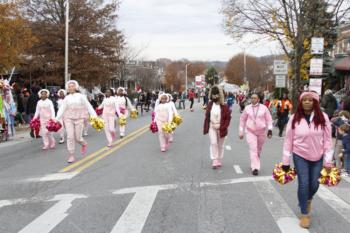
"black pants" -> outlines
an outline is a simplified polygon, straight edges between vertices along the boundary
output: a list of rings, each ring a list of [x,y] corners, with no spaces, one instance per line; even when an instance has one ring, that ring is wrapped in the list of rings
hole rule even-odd
[[[191,97],[190,102],[191,102],[190,109],[193,109],[194,101],[193,97],[192,99]]]

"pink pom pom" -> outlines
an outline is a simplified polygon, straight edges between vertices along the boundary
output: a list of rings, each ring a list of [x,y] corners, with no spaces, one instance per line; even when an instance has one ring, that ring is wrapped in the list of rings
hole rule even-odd
[[[125,114],[126,110],[125,108],[120,107],[120,112],[121,114]]]
[[[60,123],[55,121],[51,119],[52,120],[50,120],[46,123],[46,127],[49,132],[56,132],[60,130],[62,126]]]
[[[103,109],[96,108],[95,111],[98,116],[102,115],[103,111]]]
[[[150,129],[152,133],[154,133],[158,132],[158,128],[156,123],[154,122],[152,122],[150,126]]]

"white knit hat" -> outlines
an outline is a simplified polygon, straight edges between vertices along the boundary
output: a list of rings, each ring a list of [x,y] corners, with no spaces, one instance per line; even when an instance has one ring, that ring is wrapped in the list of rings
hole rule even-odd
[[[66,97],[66,90],[62,89],[61,89],[56,93],[59,94],[62,92],[63,92]]]
[[[47,89],[41,89],[38,93],[39,98],[41,98],[42,92],[46,92],[48,97],[50,95],[50,91]]]
[[[68,80],[65,86],[67,91],[68,89],[69,84],[75,84],[76,88],[76,90],[79,90],[79,85],[77,81],[73,80],[69,80],[69,82]]]

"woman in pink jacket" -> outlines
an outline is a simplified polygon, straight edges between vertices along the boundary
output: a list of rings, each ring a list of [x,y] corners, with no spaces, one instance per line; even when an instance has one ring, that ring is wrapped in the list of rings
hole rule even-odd
[[[311,202],[319,187],[318,179],[319,179],[323,163],[324,162],[326,167],[331,166],[333,151],[332,146],[331,125],[327,115],[321,111],[320,107],[318,94],[314,92],[303,92],[299,99],[299,104],[296,112],[290,119],[287,125],[286,135],[283,150],[283,168],[285,171],[289,171],[290,157],[293,157],[294,164],[298,175],[298,198],[301,211],[300,226],[304,228],[309,228],[311,219],[310,216],[311,206]],[[326,161],[322,161],[324,157]]]
[[[90,116],[95,117],[97,116],[95,111],[89,102],[86,96],[76,91],[79,89],[79,84],[75,80],[71,80],[66,83],[66,89],[68,90],[68,94],[65,98],[61,106],[58,111],[56,118],[57,121],[60,121],[64,114],[64,123],[67,133],[67,147],[69,155],[68,159],[68,163],[73,163],[75,160],[75,142],[77,142],[82,146],[81,150],[81,154],[85,155],[87,151],[87,142],[83,139],[82,135],[84,126],[84,120],[86,117],[86,111],[88,111]]]
[[[266,140],[266,137],[271,138],[272,136],[273,123],[272,118],[270,112],[266,106],[260,103],[260,98],[258,94],[252,94],[251,99],[252,104],[246,106],[240,118],[239,132],[239,136],[242,141],[244,135],[244,131],[246,135],[246,139],[250,149],[250,154],[252,174],[256,176],[259,174],[260,166],[260,158],[263,146]]]
[[[103,111],[102,116],[105,123],[105,127],[104,128],[108,144],[107,146],[110,147],[112,146],[112,142],[116,139],[116,131],[115,127],[116,117],[116,112],[119,116],[120,115],[119,106],[115,97],[114,98],[114,93],[112,89],[108,89],[105,93],[105,97],[98,109],[103,109]]]
[[[40,120],[40,128],[44,146],[43,145],[43,150],[51,149],[55,148],[55,140],[51,131],[50,133],[46,128],[46,124],[49,120],[54,118],[55,117],[55,113],[54,106],[51,100],[47,99],[50,94],[50,93],[47,89],[43,89],[38,92],[39,98],[41,98],[42,99],[38,101],[35,114],[33,119],[39,118]]]
[[[164,93],[159,96],[160,102],[159,100],[159,104],[155,107],[155,117],[154,121],[156,122],[158,129],[159,139],[161,151],[164,152],[169,149],[170,141],[170,137],[168,133],[163,132],[162,128],[163,124],[172,122],[173,118],[171,107],[169,103],[169,97]]]

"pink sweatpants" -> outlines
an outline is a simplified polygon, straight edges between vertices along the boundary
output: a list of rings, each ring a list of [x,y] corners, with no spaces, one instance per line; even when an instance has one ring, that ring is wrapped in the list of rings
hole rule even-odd
[[[82,136],[82,132],[84,127],[84,119],[65,119],[64,123],[66,128],[67,134],[67,147],[69,154],[73,155],[75,152],[75,142],[77,142],[82,145],[87,145],[86,141],[84,140]]]
[[[163,132],[162,129],[162,125],[166,122],[158,121],[157,120],[158,134],[160,145],[161,150],[166,150],[169,145],[169,134]]]
[[[266,140],[266,136],[265,132],[257,134],[249,131],[247,131],[246,134],[246,139],[249,146],[250,151],[250,155],[251,165],[252,170],[256,170],[254,169],[260,170],[260,157],[262,150],[264,144]]]
[[[51,148],[55,147],[55,140],[52,133],[53,132],[49,132],[46,127],[46,122],[49,120],[46,120],[40,119],[41,125],[41,134],[43,141],[44,147],[47,148],[51,147]]]
[[[103,119],[105,123],[105,127],[104,128],[106,136],[108,143],[108,145],[111,145],[113,141],[113,134],[115,137],[116,132],[115,127],[115,123],[116,117],[114,116],[103,116]]]
[[[65,137],[65,129],[63,121],[64,122],[62,119],[60,122],[62,126],[62,127],[58,132],[60,136],[61,139],[64,139]]]
[[[209,130],[210,144],[210,156],[212,160],[220,160],[223,158],[224,154],[224,145],[225,137],[223,138],[220,137],[220,134],[219,125],[215,126],[214,127],[211,123],[210,126]]]

